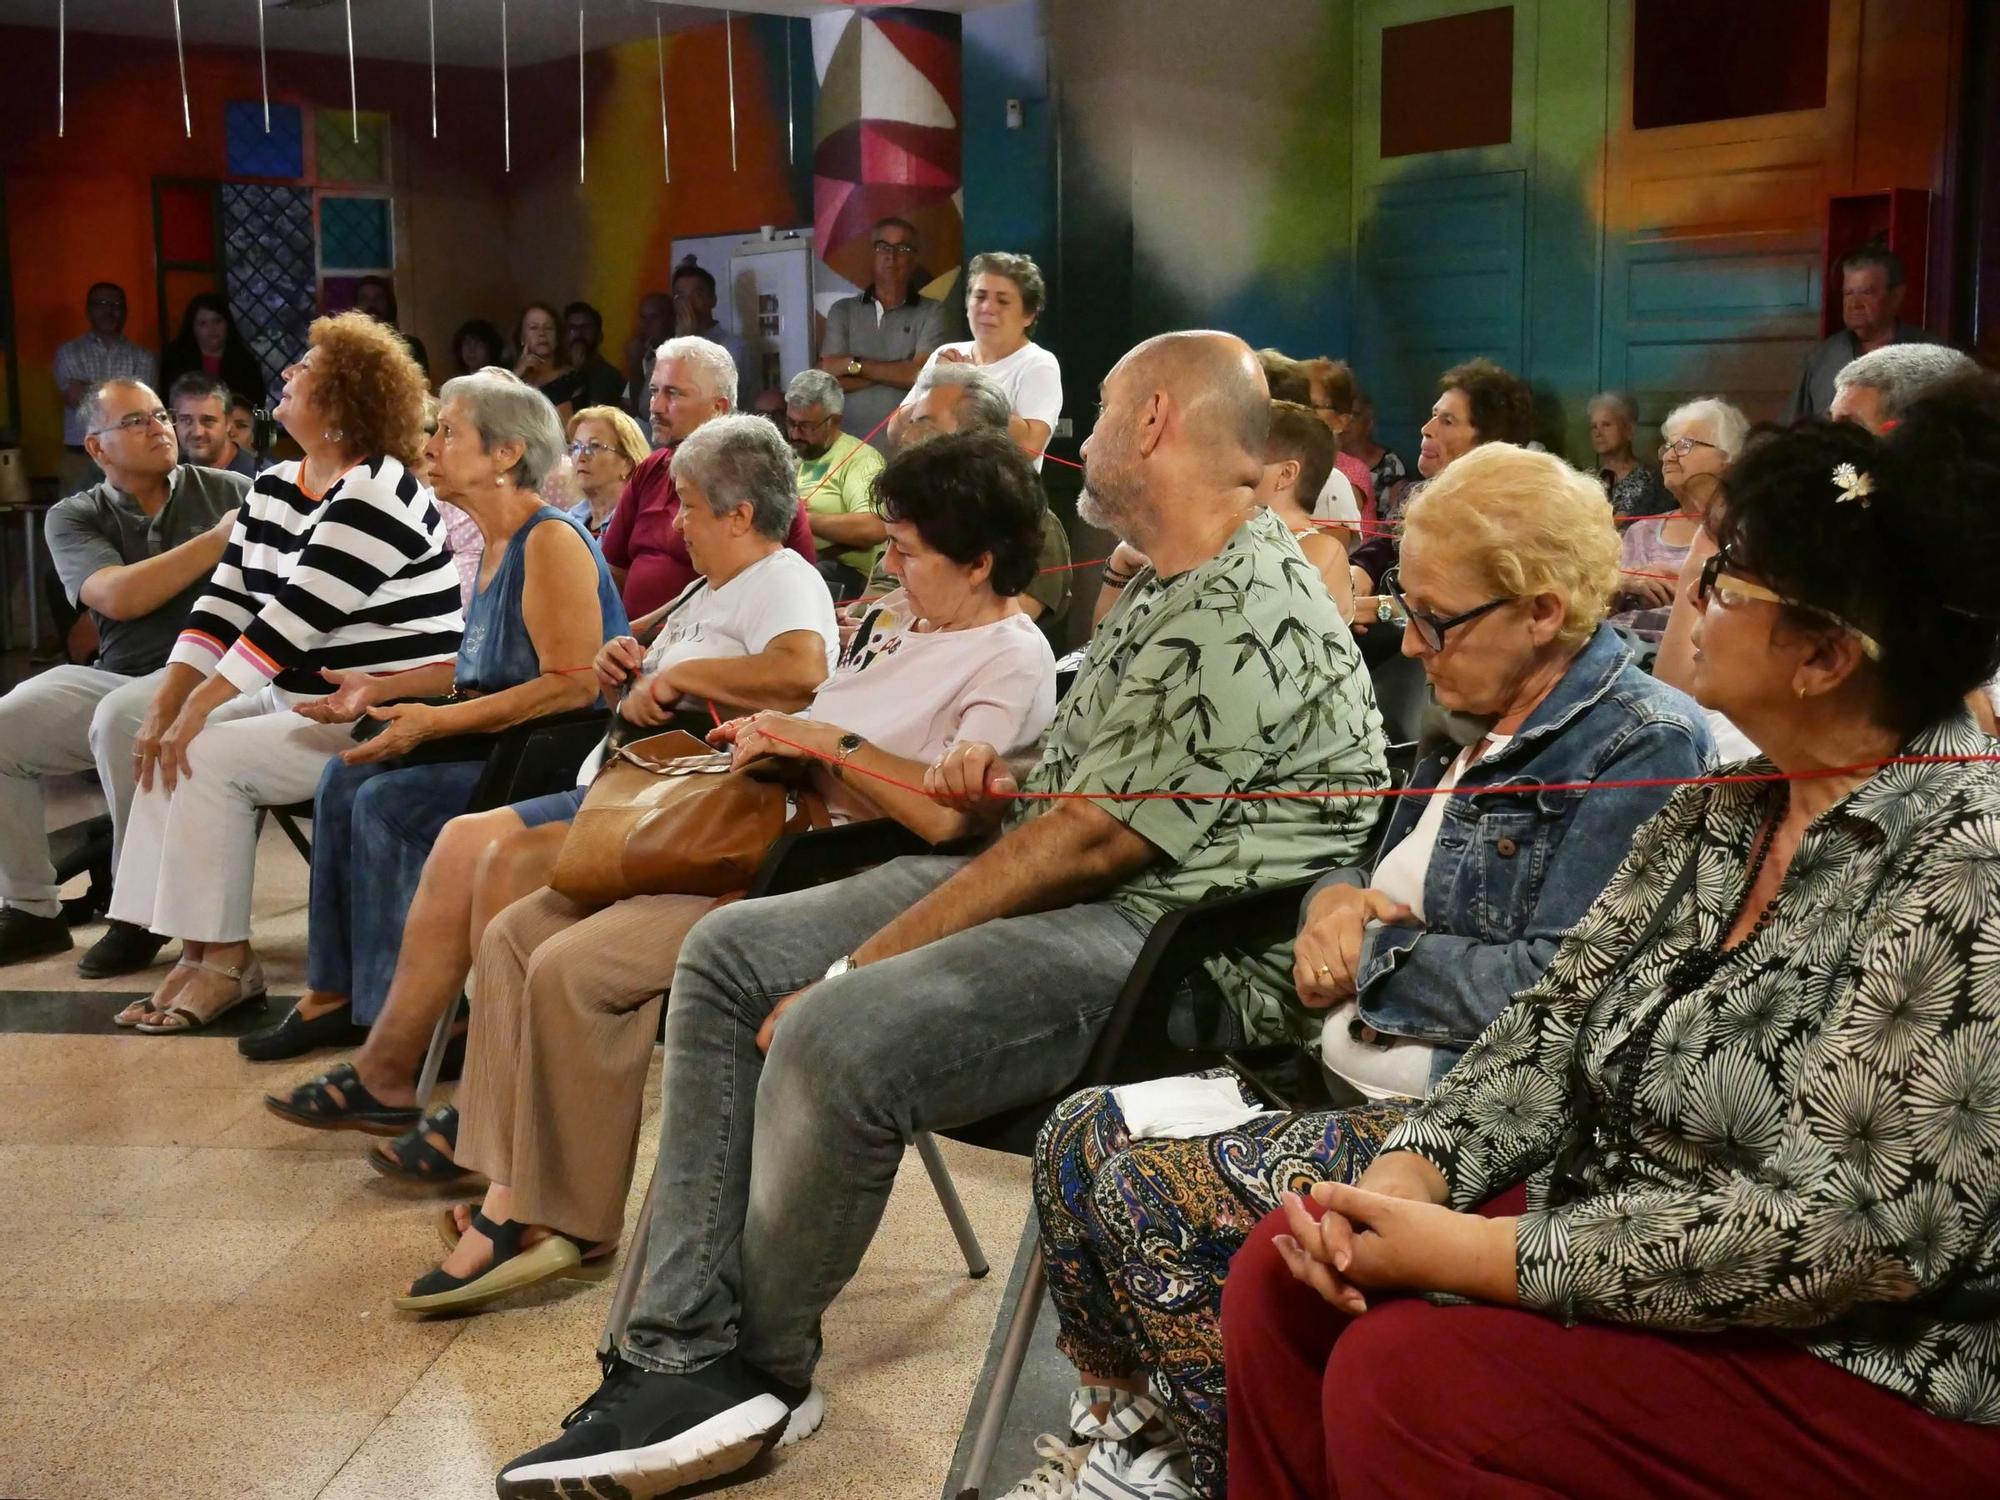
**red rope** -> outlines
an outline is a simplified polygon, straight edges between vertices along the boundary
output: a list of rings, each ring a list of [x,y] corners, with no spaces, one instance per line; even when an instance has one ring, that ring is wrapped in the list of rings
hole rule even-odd
[[[2000,761],[2000,752],[1970,755],[1908,755],[1802,772],[1741,773],[1699,777],[1608,779],[1578,782],[1500,784],[1478,787],[1391,787],[1336,790],[1281,789],[1265,791],[1202,793],[1157,791],[1119,792],[989,792],[995,800],[1092,802],[1346,800],[1455,795],[1473,796],[1557,792],[1587,792],[1810,781],[1876,771],[1890,766],[1983,763]],[[765,737],[803,753],[809,759],[845,766],[852,772],[917,795],[930,796],[923,787],[810,748],[766,730]]]

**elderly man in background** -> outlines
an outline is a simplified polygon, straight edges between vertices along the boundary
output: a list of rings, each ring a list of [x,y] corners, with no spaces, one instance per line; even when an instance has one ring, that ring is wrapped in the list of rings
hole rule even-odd
[[[902,426],[901,447],[907,448],[943,434],[974,430],[1009,431],[1012,410],[1008,395],[992,377],[968,364],[941,364],[933,368]],[[1039,625],[1059,656],[1068,649],[1063,633],[1072,597],[1071,550],[1067,531],[1060,516],[1050,507],[1044,510],[1037,576],[1022,597],[1022,610]]]
[[[1893,344],[1933,342],[1925,330],[1898,321],[1905,292],[1905,272],[1900,258],[1880,244],[1871,244],[1846,256],[1840,263],[1843,328],[1819,343],[1808,356],[1789,414],[1790,422],[1828,415],[1836,392],[1836,380],[1841,370],[1860,356]]]
[[[945,305],[912,290],[918,252],[918,231],[904,219],[888,217],[873,225],[873,278],[861,293],[835,302],[826,317],[819,368],[837,377],[849,400],[848,429],[885,452],[890,447],[885,424],[914,383],[932,352],[947,340]]]
[[[880,556],[887,532],[875,506],[874,481],[885,461],[880,452],[843,430],[844,393],[838,381],[822,369],[803,370],[789,382],[785,394],[787,439],[799,458],[798,489],[816,545],[824,551],[817,567],[841,600],[863,594]]]
[[[169,396],[181,457],[188,463],[230,471],[254,480],[258,470],[257,456],[239,446],[232,434],[230,390],[220,381],[202,371],[190,371],[175,381]]]
[[[112,817],[114,869],[133,795],[134,741],[185,620],[223,553],[248,481],[238,474],[180,463],[172,422],[148,385],[117,378],[94,387],[77,402],[87,456],[106,478],[57,504],[48,516],[45,537],[68,598],[91,614],[101,644],[95,665],[63,664],[28,679],[0,700],[0,965],[65,951],[73,945],[64,922],[45,829],[42,784],[45,778],[96,769]],[[147,967],[164,940],[132,924],[115,921],[78,964],[84,977],[106,977]]]
[[[1978,371],[1976,362],[1960,351],[1939,343],[1890,344],[1851,361],[1835,376],[1835,392],[1828,415],[1831,419],[1851,421],[1879,434],[1898,421],[1916,400],[1941,384]]]
[[[87,426],[80,406],[86,394],[99,384],[116,378],[153,383],[158,365],[155,354],[122,336],[128,314],[126,292],[117,283],[97,282],[89,288],[85,304],[89,331],[58,346],[53,369],[63,408],[64,452],[58,475],[61,494],[71,495],[96,484],[102,475],[87,452]]]
[[[1271,404],[1249,347],[1225,333],[1182,333],[1151,339],[1123,359],[1104,382],[1102,415],[1084,450],[1096,522],[1130,540],[1154,561],[1097,636],[1025,790],[1081,794],[1073,800],[1002,803],[1017,788],[994,746],[961,740],[930,768],[929,785],[948,804],[1008,812],[1004,831],[982,854],[906,857],[845,881],[711,911],[684,942],[667,1002],[663,1107],[646,1276],[601,1383],[555,1440],[509,1463],[497,1480],[501,1500],[566,1493],[658,1494],[745,1468],[787,1431],[805,1437],[820,1420],[813,1380],[824,1311],[854,1273],[876,1230],[910,1137],[1024,1106],[1062,1090],[1076,1077],[1155,921],[1206,896],[1352,863],[1375,816],[1367,800],[1266,795],[1382,785],[1382,732],[1363,665],[1331,601],[1280,522],[1257,504]],[[1263,1042],[1291,1035],[1290,943],[1211,967],[1221,1030]],[[1171,786],[1188,801],[1114,800],[1113,794]]]
[[[662,343],[656,352],[650,389],[651,436],[659,447],[633,470],[616,508],[600,537],[601,549],[618,582],[629,618],[637,621],[677,597],[699,577],[676,520],[681,503],[671,475],[671,459],[675,446],[708,420],[730,413],[736,406],[737,368],[726,348],[703,337],[678,336]],[[794,518],[786,544],[812,562],[818,557],[802,506]]]

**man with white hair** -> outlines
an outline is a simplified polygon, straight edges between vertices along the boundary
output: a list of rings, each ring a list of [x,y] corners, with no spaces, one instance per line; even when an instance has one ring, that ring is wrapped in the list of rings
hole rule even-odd
[[[628,616],[637,622],[679,595],[698,576],[676,521],[681,503],[671,475],[671,459],[676,445],[707,421],[733,411],[739,375],[729,351],[709,339],[690,335],[670,338],[658,347],[648,390],[652,438],[661,446],[634,469],[599,542],[619,584]],[[818,557],[802,506],[785,544],[813,563]]]
[[[818,567],[839,598],[851,598],[863,593],[879,559],[887,532],[874,504],[874,480],[886,462],[879,451],[842,429],[845,395],[838,379],[822,369],[804,369],[792,378],[785,392],[785,433],[799,459],[798,490],[816,544],[827,551]]]
[[[1878,434],[1896,424],[1912,404],[1938,385],[1978,370],[1977,364],[1969,356],[1944,344],[1891,344],[1849,361],[1835,377],[1835,393],[1828,414],[1831,419],[1852,421]]]

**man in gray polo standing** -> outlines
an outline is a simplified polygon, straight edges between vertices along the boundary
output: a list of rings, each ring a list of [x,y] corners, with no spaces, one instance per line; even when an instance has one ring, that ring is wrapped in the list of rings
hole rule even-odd
[[[46,521],[46,542],[70,600],[91,612],[101,643],[94,665],[63,664],[26,680],[0,699],[0,965],[70,949],[45,829],[41,782],[48,777],[96,769],[113,819],[114,861],[133,795],[133,742],[185,619],[220,558],[250,481],[239,474],[180,462],[174,423],[149,385],[116,378],[93,386],[77,402],[86,453],[106,478],[54,506]],[[115,922],[78,964],[85,977],[105,977],[147,967],[164,940],[130,924]]]
[[[944,305],[912,291],[918,248],[918,230],[905,220],[890,217],[873,225],[873,281],[861,294],[837,301],[827,314],[819,367],[838,378],[846,395],[844,429],[886,453],[889,447],[885,421],[902,401],[932,352],[947,340]]]

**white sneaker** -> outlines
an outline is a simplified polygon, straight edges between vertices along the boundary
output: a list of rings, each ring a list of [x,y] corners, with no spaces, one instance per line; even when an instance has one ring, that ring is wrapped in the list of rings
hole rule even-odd
[[[1074,1500],[1077,1494],[1076,1481],[1079,1470],[1091,1451],[1089,1443],[1072,1446],[1053,1434],[1042,1434],[1035,1439],[1035,1453],[1044,1461],[1006,1493],[1002,1500]]]

